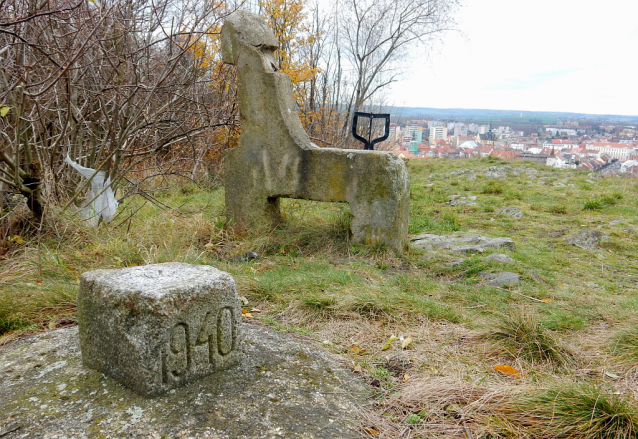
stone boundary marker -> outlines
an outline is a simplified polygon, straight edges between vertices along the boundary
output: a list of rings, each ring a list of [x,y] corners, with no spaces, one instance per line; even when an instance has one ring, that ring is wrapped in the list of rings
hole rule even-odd
[[[241,335],[240,331],[241,309],[233,278],[229,274],[209,266],[180,263],[163,263],[129,268],[90,271],[82,274],[78,299],[78,323],[83,364],[87,367],[97,370],[144,396],[155,396],[215,372],[237,365],[241,359]]]

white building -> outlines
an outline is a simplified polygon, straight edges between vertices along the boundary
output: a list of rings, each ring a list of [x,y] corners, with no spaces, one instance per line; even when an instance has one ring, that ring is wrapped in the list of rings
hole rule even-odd
[[[430,128],[429,142],[432,144],[436,139],[447,139],[447,127],[439,126],[435,126]]]

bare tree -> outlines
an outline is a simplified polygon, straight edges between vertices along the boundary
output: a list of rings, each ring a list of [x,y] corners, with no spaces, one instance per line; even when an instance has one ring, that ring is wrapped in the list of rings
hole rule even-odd
[[[336,6],[338,41],[351,69],[351,93],[347,107],[347,121],[353,111],[359,111],[376,93],[397,80],[401,72],[402,63],[414,50],[414,56],[445,31],[454,28],[452,15],[458,4],[457,0],[340,0]]]
[[[62,163],[66,154],[86,167],[106,172],[115,188],[131,176],[131,172],[151,168],[151,173],[169,158],[184,160],[190,155],[193,174],[212,144],[228,142],[227,129],[236,123],[233,88],[226,85],[228,80],[232,81],[232,72],[221,63],[215,49],[219,23],[232,9],[227,2],[201,2],[194,0],[50,0],[39,2],[28,0],[0,0],[0,56],[3,60],[0,76],[0,181],[6,190],[23,194],[35,218],[41,219],[46,202],[54,198],[76,197],[87,185],[86,181],[76,190],[79,177]],[[223,130],[225,135],[215,136],[216,130]]]

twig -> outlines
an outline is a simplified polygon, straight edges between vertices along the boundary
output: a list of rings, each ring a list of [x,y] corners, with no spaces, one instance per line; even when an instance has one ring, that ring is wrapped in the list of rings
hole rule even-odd
[[[18,423],[15,423],[10,425],[1,431],[0,432],[0,437],[3,437],[9,434],[22,428],[22,425]]]
[[[470,429],[469,428],[466,423],[467,421],[468,420],[464,417],[466,416],[462,416],[460,422],[463,427],[467,439],[473,439],[473,436]]]

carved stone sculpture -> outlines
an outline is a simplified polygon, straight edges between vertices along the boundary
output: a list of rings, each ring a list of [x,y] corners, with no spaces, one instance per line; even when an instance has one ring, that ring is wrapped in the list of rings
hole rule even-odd
[[[353,243],[382,243],[399,252],[405,247],[407,235],[409,198],[409,179],[404,162],[394,153],[378,151],[348,150],[318,147],[312,143],[303,128],[297,114],[290,80],[287,74],[279,72],[274,53],[277,47],[277,39],[261,18],[247,11],[237,11],[228,18],[222,28],[222,46],[224,61],[236,66],[242,129],[239,145],[225,154],[226,215],[230,225],[242,229],[271,227],[280,221],[279,199],[283,197],[320,201],[349,203],[352,216],[351,231]]]

